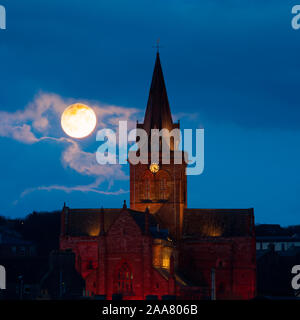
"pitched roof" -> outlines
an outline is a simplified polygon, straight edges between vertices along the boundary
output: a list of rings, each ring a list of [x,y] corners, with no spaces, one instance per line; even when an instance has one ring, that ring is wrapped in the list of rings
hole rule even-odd
[[[134,220],[137,225],[138,225],[144,234],[145,230],[145,212],[136,211],[129,209],[109,208],[107,209],[68,209],[67,220],[67,226],[66,231],[67,235],[76,237],[77,236],[99,236],[101,229],[101,214],[104,214],[104,232],[107,232],[110,227],[113,223],[119,216],[125,210],[130,213]],[[149,227],[150,233],[153,238],[161,238],[165,239],[168,235],[167,231],[162,229],[160,230],[157,229],[157,225],[159,224],[154,215],[149,214]]]
[[[152,80],[149,95],[147,106],[145,114],[144,123],[143,127],[149,135],[151,129],[160,129],[165,128],[171,130],[173,129],[173,124],[166,88],[162,69],[160,61],[159,53],[157,52],[156,60]]]
[[[254,226],[253,209],[185,209],[183,223],[183,238],[193,238],[195,239],[211,237],[234,237],[249,236],[253,235]]]
[[[101,230],[100,226],[101,214],[101,208],[97,209],[69,209],[67,216],[67,224],[66,231],[67,235],[72,236],[98,236]],[[119,216],[121,209],[104,209],[105,218],[104,219],[104,231],[106,232],[110,226],[115,220]]]
[[[168,236],[168,231],[164,229],[156,228],[159,223],[154,214],[149,214],[149,231],[153,238],[166,239]],[[145,231],[145,212],[141,212],[128,209],[137,224],[144,233]]]

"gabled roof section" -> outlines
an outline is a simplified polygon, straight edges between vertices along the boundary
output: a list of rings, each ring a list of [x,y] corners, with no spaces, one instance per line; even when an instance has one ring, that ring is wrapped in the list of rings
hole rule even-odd
[[[144,123],[143,127],[149,135],[151,129],[160,129],[164,128],[169,130],[173,130],[173,122],[168,99],[164,78],[160,60],[159,52],[157,52],[154,70],[151,84],[147,106],[145,114]]]
[[[101,229],[101,208],[97,209],[68,209],[67,217],[66,234],[69,236],[77,237],[82,236],[99,236]],[[104,209],[104,231],[106,232],[109,228],[112,223],[116,220],[120,213],[122,209],[112,209]]]
[[[128,208],[108,208],[106,209],[68,209],[67,218],[66,235],[76,237],[86,237],[91,236],[95,237],[99,236],[102,229],[101,222],[101,214],[105,215],[104,216],[102,221],[104,222],[104,232],[106,233],[114,222],[117,220],[120,215],[126,211],[130,214],[135,222],[144,234],[145,232],[145,212],[136,211]],[[160,223],[156,220],[155,215],[149,214],[149,229],[150,233],[153,238],[165,239],[168,237],[168,233],[162,229],[158,229],[157,226]]]
[[[184,213],[183,230],[183,237],[187,239],[216,238],[247,237],[254,236],[254,215],[252,207],[251,209],[185,209]]]
[[[165,229],[156,228],[159,223],[156,218],[155,215],[149,213],[149,231],[152,237],[154,238],[163,239],[167,239],[168,237],[168,231]],[[145,233],[145,212],[141,212],[132,210],[128,210],[133,218],[138,226],[139,226],[143,233]]]

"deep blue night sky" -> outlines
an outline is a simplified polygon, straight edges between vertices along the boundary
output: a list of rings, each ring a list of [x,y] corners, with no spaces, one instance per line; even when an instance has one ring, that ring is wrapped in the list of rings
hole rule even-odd
[[[100,168],[95,163],[95,152],[99,144],[95,140],[95,133],[87,139],[72,144],[61,139],[65,136],[60,127],[60,112],[71,102],[86,102],[98,110],[98,129],[114,124],[116,119],[143,120],[154,63],[156,38],[161,40],[161,60],[166,82],[171,109],[175,119],[180,119],[182,128],[205,128],[205,169],[202,175],[188,178],[188,206],[203,208],[255,208],[256,223],[300,224],[300,165],[300,30],[296,31],[291,28],[291,9],[298,1],[279,0],[265,1],[178,0],[108,1],[26,0],[0,0],[7,10],[7,30],[0,30],[0,195],[0,215],[13,217],[24,216],[32,211],[52,210],[61,208],[65,200],[70,207],[121,207],[124,198],[129,199],[128,167]],[[39,140],[43,137],[52,137],[56,139]]]

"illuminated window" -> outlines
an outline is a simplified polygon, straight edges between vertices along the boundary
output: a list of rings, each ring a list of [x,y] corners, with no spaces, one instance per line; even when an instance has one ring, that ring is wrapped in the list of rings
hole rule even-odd
[[[126,262],[121,265],[120,269],[116,272],[115,287],[116,293],[124,295],[132,295],[133,293],[133,275],[130,268]]]

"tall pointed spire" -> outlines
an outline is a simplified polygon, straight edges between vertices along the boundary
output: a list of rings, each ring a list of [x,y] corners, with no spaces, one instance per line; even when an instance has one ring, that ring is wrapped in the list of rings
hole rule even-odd
[[[172,117],[169,105],[166,88],[161,65],[160,60],[159,52],[157,52],[154,70],[149,95],[144,121],[144,128],[149,134],[151,129],[160,129],[165,128],[169,130],[173,130],[173,124]]]

